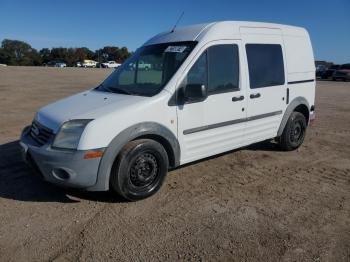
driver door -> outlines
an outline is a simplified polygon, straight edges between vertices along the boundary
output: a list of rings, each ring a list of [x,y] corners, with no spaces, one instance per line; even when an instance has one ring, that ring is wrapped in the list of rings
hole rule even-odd
[[[208,92],[208,96],[204,101],[198,102],[185,103],[177,107],[178,121],[178,137],[181,148],[181,164],[190,162],[237,148],[244,144],[244,134],[246,126],[246,80],[243,68],[241,46],[241,41],[237,40],[222,40],[212,42],[203,49],[190,64],[183,80],[179,88],[184,88],[190,85],[206,85]]]

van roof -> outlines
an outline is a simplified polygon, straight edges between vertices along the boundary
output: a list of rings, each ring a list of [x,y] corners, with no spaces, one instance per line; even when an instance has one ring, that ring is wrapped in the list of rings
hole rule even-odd
[[[238,37],[243,33],[248,31],[244,29],[255,28],[265,29],[273,34],[277,32],[280,34],[286,35],[301,36],[305,37],[309,35],[304,28],[293,26],[279,24],[269,23],[256,22],[236,21],[219,21],[217,22],[198,24],[176,28],[173,32],[169,31],[161,33],[153,37],[147,41],[144,45],[149,45],[161,43],[171,42],[194,41],[200,41],[203,39],[211,40],[220,39],[228,39]]]

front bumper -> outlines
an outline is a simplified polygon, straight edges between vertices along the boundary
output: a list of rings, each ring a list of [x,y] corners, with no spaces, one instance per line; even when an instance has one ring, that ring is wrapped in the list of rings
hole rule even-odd
[[[81,150],[61,150],[52,148],[50,144],[40,145],[29,135],[29,127],[27,127],[23,130],[20,141],[20,144],[22,148],[22,154],[25,161],[39,171],[43,178],[47,181],[64,187],[85,188],[93,187],[97,181],[98,170],[101,158],[93,158],[85,159],[84,156],[87,152],[96,151],[103,151],[106,149],[87,150],[89,151]]]

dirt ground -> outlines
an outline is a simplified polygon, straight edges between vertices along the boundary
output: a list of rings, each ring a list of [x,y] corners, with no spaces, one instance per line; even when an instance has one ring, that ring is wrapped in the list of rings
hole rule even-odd
[[[42,106],[63,97],[95,86],[111,72],[106,69],[0,67],[0,261],[142,261],[211,260],[230,261],[350,261],[350,83],[325,81],[317,83],[316,122],[309,129],[304,145],[295,152],[280,152],[274,144],[265,142],[177,169],[170,172],[160,192],[147,200],[131,203],[125,202],[108,193],[86,193],[58,188],[41,181],[21,160],[18,138],[22,128],[30,123],[36,111]]]

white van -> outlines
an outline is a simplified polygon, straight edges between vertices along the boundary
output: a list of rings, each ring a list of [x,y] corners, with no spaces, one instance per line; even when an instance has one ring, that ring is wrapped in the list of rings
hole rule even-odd
[[[35,116],[32,125],[24,129],[21,139],[25,159],[36,167],[47,181],[63,186],[81,188],[91,191],[111,190],[130,200],[138,200],[154,194],[161,186],[168,170],[190,162],[268,139],[276,139],[283,150],[294,150],[302,144],[307,126],[314,117],[315,85],[315,70],[313,52],[308,33],[304,28],[265,23],[224,21],[190,26],[159,34],[152,38],[136,51],[133,56],[124,63],[96,88],[77,94],[44,107]],[[152,66],[148,70],[138,67],[139,60]]]

